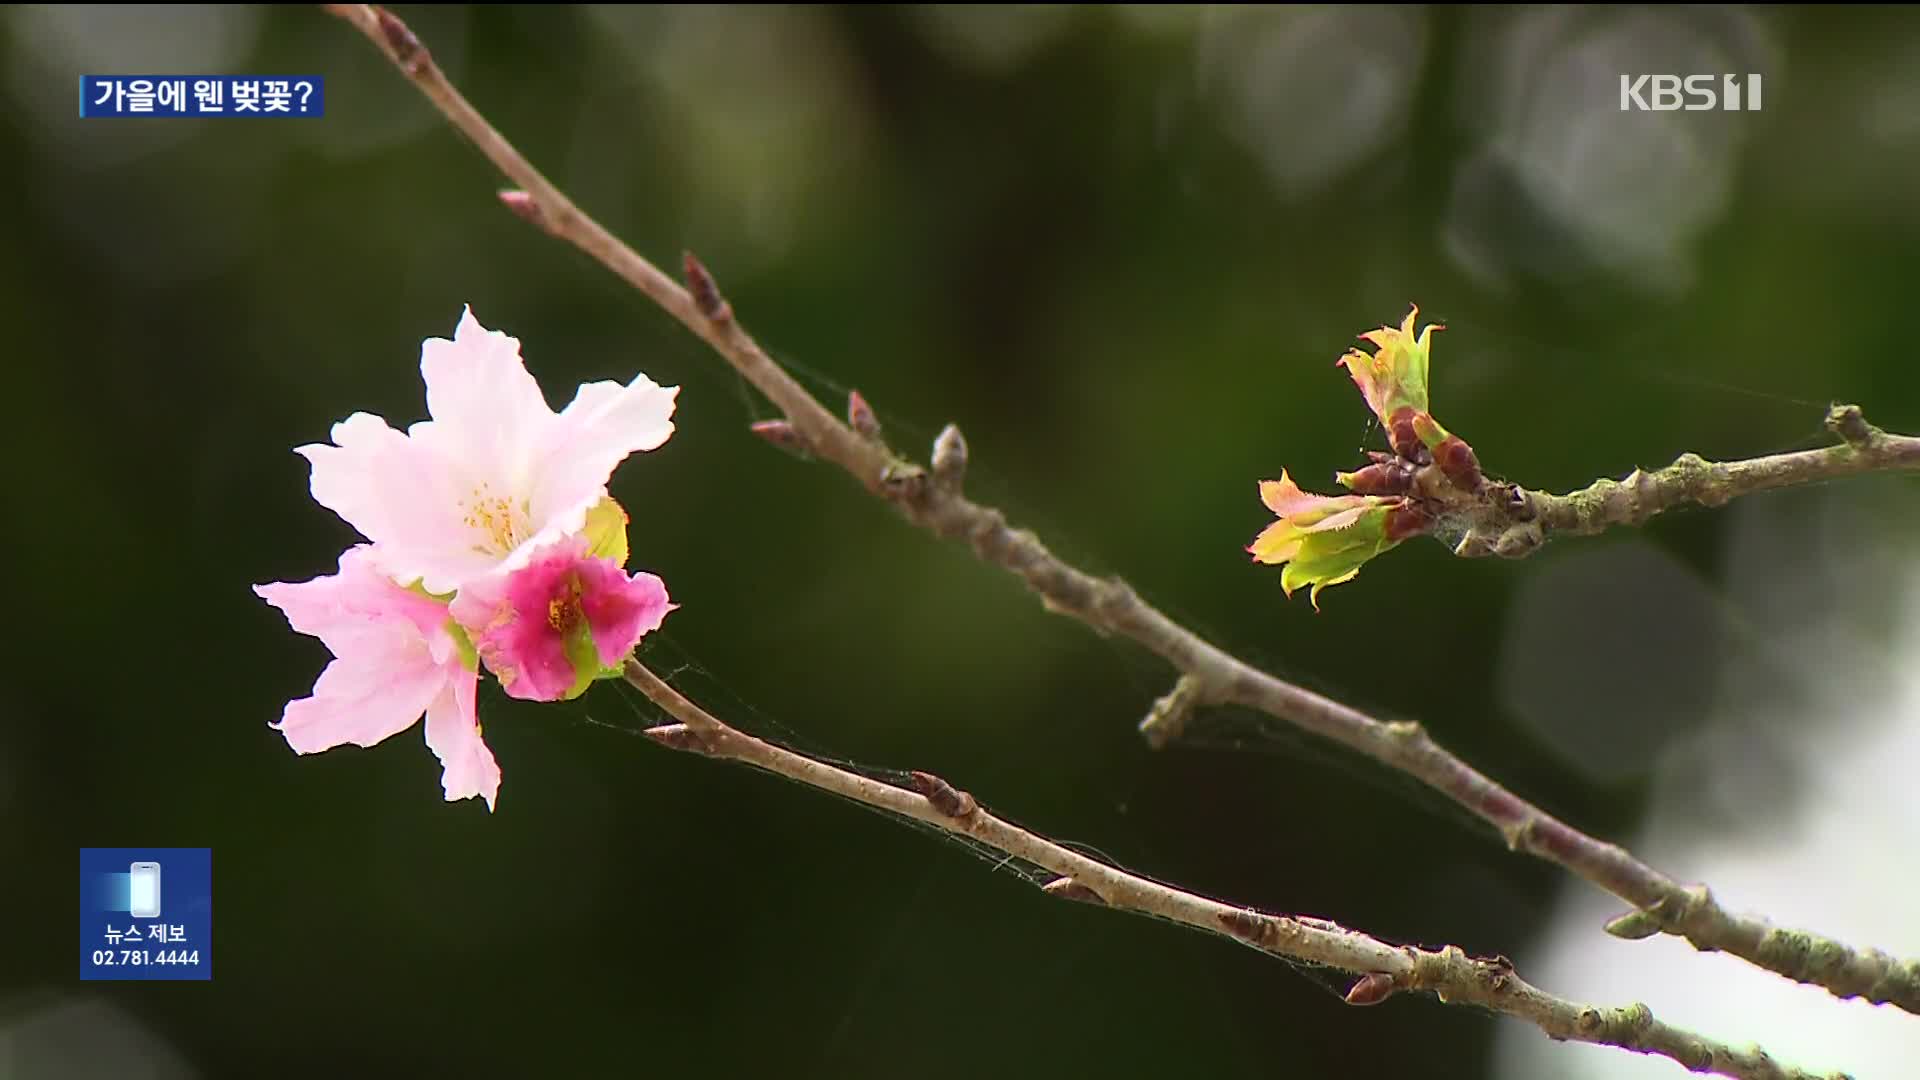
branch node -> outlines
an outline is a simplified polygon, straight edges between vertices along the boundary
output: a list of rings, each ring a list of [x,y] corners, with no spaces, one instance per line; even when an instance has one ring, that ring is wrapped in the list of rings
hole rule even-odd
[[[1636,1002],[1626,1008],[1623,1020],[1627,1028],[1633,1035],[1637,1044],[1653,1028],[1655,1021],[1654,1015],[1649,1007],[1643,1003]]]
[[[1109,578],[1096,592],[1094,598],[1094,609],[1110,627],[1119,623],[1119,617],[1137,608],[1140,603],[1139,596],[1128,582],[1120,577]]]
[[[1600,1010],[1591,1006],[1580,1008],[1575,1021],[1577,1031],[1582,1035],[1589,1038],[1596,1036],[1601,1030],[1604,1024],[1604,1019]]]
[[[787,419],[772,419],[755,422],[749,426],[752,433],[774,446],[804,460],[810,456],[810,449],[806,440]]]
[[[931,465],[934,478],[943,488],[952,491],[959,490],[963,482],[969,455],[967,443],[958,426],[949,422],[941,431],[933,444],[931,455]]]
[[[1061,876],[1042,886],[1042,891],[1058,898],[1100,906],[1108,906],[1107,901],[1100,893],[1071,876]]]
[[[1480,558],[1494,554],[1495,546],[1477,526],[1469,529],[1455,546],[1452,553],[1457,557],[1468,558]]]
[[[1872,449],[1876,441],[1884,433],[1866,421],[1863,412],[1858,405],[1836,403],[1830,407],[1825,419],[1826,428],[1856,450],[1863,452]]]
[[[847,422],[854,431],[870,441],[879,441],[881,434],[881,425],[875,412],[859,390],[850,390],[848,394],[847,407]]]
[[[1683,933],[1701,921],[1703,915],[1709,916],[1718,906],[1709,889],[1703,883],[1683,888],[1679,898],[1670,896],[1655,905],[1651,913],[1662,920],[1662,928]],[[1720,951],[1719,947],[1710,943],[1704,944],[1689,937],[1697,951],[1710,952]]]
[[[1409,947],[1404,951],[1412,963],[1411,969],[1399,978],[1398,983],[1402,988],[1435,991],[1444,1002],[1447,998],[1446,988],[1455,982],[1460,966],[1469,963],[1466,954],[1456,946],[1449,945],[1436,952]]]
[[[1697,453],[1687,452],[1677,458],[1670,469],[1680,477],[1683,492],[1702,506],[1716,508],[1726,504],[1735,495],[1728,484],[1725,466],[1707,460]],[[1646,517],[1658,512],[1658,507],[1648,507]]]
[[[973,815],[979,807],[970,793],[955,788],[943,779],[926,772],[912,771],[909,775],[913,789],[929,801],[935,810],[944,816],[958,820],[963,820]]]
[[[882,470],[879,480],[879,489],[891,500],[913,504],[919,503],[925,495],[928,485],[928,474],[924,468],[909,462],[895,461],[890,463]]]
[[[1181,734],[1196,709],[1204,703],[1204,683],[1197,675],[1183,674],[1170,691],[1155,701],[1138,728],[1152,749],[1162,749]]]
[[[1355,982],[1344,997],[1346,1003],[1353,1006],[1368,1006],[1378,1004],[1384,1001],[1394,993],[1396,988],[1392,976],[1379,973],[1370,973]]]
[[[1545,542],[1545,534],[1536,522],[1517,523],[1503,531],[1493,545],[1493,553],[1500,558],[1516,559],[1528,556]]]
[[[1512,961],[1504,955],[1496,955],[1489,958],[1475,960],[1475,971],[1477,976],[1487,987],[1491,991],[1497,993],[1505,990],[1516,975]]]
[[[1501,832],[1510,850],[1517,851],[1529,851],[1531,841],[1538,825],[1538,819],[1530,815],[1523,820],[1510,826],[1502,827]]]
[[[1405,742],[1416,742],[1427,738],[1423,727],[1418,721],[1397,721],[1384,724],[1385,732],[1396,741]]]
[[[1510,483],[1495,484],[1493,493],[1496,500],[1507,515],[1516,522],[1530,522],[1538,517],[1538,509],[1530,493],[1519,485]]]
[[[686,282],[696,308],[703,317],[716,326],[729,324],[733,318],[730,306],[720,292],[711,273],[692,251],[684,251],[683,256],[683,266]]]

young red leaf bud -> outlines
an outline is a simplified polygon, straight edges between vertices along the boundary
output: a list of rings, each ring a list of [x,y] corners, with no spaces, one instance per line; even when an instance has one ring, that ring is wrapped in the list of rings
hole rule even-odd
[[[373,10],[379,27],[398,64],[411,76],[417,76],[424,72],[430,60],[427,50],[414,33],[397,17],[383,7],[375,6]]]
[[[1359,495],[1399,495],[1407,493],[1411,488],[1413,473],[1404,463],[1397,460],[1367,466],[1355,472],[1336,474],[1336,480],[1350,491]]]
[[[881,428],[877,416],[868,402],[857,390],[851,390],[848,395],[847,414],[849,426],[860,435],[869,439],[876,439],[880,436]]]
[[[670,724],[644,729],[641,733],[653,741],[671,749],[708,755],[713,751],[712,744],[706,736],[682,724]]]
[[[544,227],[543,216],[537,204],[529,193],[515,189],[498,191],[497,196],[503,206],[525,221]]]
[[[1238,940],[1260,948],[1270,947],[1277,938],[1276,920],[1262,913],[1240,909],[1234,909],[1215,916],[1223,929]]]
[[[1457,487],[1469,492],[1478,493],[1485,484],[1476,456],[1470,446],[1457,436],[1450,434],[1435,447],[1433,452],[1436,463],[1446,477]]]
[[[1348,1004],[1356,1006],[1365,1006],[1377,1004],[1387,999],[1395,990],[1393,978],[1389,975],[1378,973],[1371,973],[1360,978],[1345,995],[1345,999]]]
[[[683,253],[683,267],[688,289],[698,311],[712,323],[725,323],[731,319],[731,308],[721,294],[711,273],[690,250]]]
[[[753,433],[779,448],[802,457],[807,456],[807,446],[799,432],[784,418],[754,422],[749,428]]]
[[[1106,901],[1098,892],[1069,876],[1057,877],[1042,887],[1043,891],[1055,897],[1096,905],[1105,906]]]
[[[1398,456],[1407,460],[1422,463],[1427,460],[1427,449],[1417,434],[1414,421],[1417,411],[1410,406],[1403,406],[1390,415],[1387,422],[1387,432],[1390,446]]]
[[[945,816],[958,819],[970,816],[977,808],[977,804],[971,795],[954,787],[940,777],[920,771],[911,771],[908,776],[913,789],[926,798],[936,811]]]

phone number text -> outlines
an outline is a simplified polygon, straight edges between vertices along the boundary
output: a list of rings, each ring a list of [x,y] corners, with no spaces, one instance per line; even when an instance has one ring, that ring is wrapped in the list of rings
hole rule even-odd
[[[199,965],[198,950],[122,950],[95,950],[92,954],[92,965],[97,966],[186,965]]]

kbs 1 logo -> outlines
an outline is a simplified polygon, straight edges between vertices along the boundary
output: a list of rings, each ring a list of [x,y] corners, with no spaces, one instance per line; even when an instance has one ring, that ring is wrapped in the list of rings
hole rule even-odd
[[[1761,74],[1735,75],[1632,75],[1620,74],[1620,111],[1704,111],[1718,109],[1726,111],[1759,111],[1762,107],[1762,78]]]

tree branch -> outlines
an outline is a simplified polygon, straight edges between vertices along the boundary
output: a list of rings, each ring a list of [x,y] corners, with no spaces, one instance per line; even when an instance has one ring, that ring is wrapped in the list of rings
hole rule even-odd
[[[1703,951],[1725,951],[1800,982],[1818,984],[1842,998],[1858,996],[1920,1014],[1920,961],[1903,962],[1880,950],[1858,950],[1818,934],[1773,928],[1763,920],[1725,912],[1704,888],[1688,889],[1611,844],[1592,838],[1516,796],[1436,744],[1417,723],[1387,723],[1252,667],[1181,626],[1139,598],[1124,581],[1094,578],[1056,558],[1031,532],[1013,529],[1000,511],[974,503],[959,491],[968,451],[956,427],[945,430],[936,444],[931,471],[894,454],[874,431],[866,435],[836,418],[779,367],[739,325],[708,271],[689,253],[684,262],[689,289],[682,288],[579,209],[546,179],[453,88],[406,25],[381,7],[331,4],[326,9],[361,30],[519,190],[500,196],[508,209],[601,262],[704,340],[783,412],[785,428],[760,432],[772,440],[833,462],[912,521],[942,537],[968,541],[980,557],[1020,577],[1048,609],[1074,617],[1103,633],[1126,636],[1168,660],[1183,676],[1140,726],[1151,743],[1162,746],[1197,707],[1232,703],[1257,708],[1418,779],[1498,829],[1512,848],[1553,862],[1634,905],[1636,910],[1608,927],[1620,937],[1643,937],[1659,931],[1683,936]]]
[[[1890,434],[1867,422],[1857,405],[1833,405],[1824,422],[1841,444],[1826,448],[1727,462],[1710,462],[1694,454],[1684,454],[1671,465],[1650,473],[1636,470],[1623,480],[1604,479],[1563,496],[1491,483],[1473,495],[1454,493],[1453,505],[1436,509],[1439,515],[1451,514],[1466,529],[1454,552],[1467,557],[1487,556],[1524,557],[1555,535],[1592,535],[1617,526],[1638,526],[1654,516],[1683,503],[1717,508],[1736,497],[1774,489],[1811,484],[1868,472],[1920,469],[1920,437]]]
[[[1602,1009],[1557,998],[1523,981],[1504,958],[1475,958],[1452,946],[1436,951],[1390,944],[1325,920],[1270,914],[1217,901],[1120,870],[994,816],[966,792],[929,773],[913,772],[910,791],[801,755],[740,732],[701,709],[635,659],[624,666],[624,677],[678,723],[647,729],[643,734],[670,748],[745,764],[964,836],[1059,875],[1041,889],[1054,896],[1160,918],[1211,933],[1225,935],[1274,956],[1331,967],[1361,976],[1346,996],[1351,1005],[1374,1005],[1397,991],[1431,992],[1446,1003],[1476,1006],[1530,1022],[1554,1039],[1595,1043],[1670,1058],[1691,1070],[1756,1080],[1812,1077],[1816,1075],[1778,1062],[1758,1047],[1736,1048],[1658,1021],[1644,1004]]]

